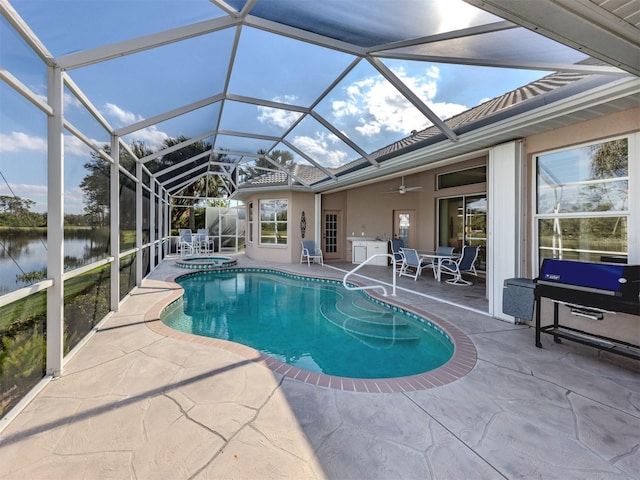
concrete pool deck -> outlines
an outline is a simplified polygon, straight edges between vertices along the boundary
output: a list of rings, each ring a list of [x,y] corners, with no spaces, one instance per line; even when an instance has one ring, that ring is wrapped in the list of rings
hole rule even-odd
[[[202,478],[275,479],[492,479],[497,478],[636,479],[640,470],[640,377],[637,363],[604,358],[594,349],[566,342],[556,345],[551,337],[543,339],[544,349],[535,349],[532,328],[502,322],[472,309],[459,309],[404,289],[437,295],[440,288],[467,294],[461,287],[437,285],[424,279],[402,279],[397,300],[409,308],[431,312],[460,329],[474,344],[478,359],[467,374],[447,384],[427,389],[392,393],[362,393],[311,385],[282,375],[239,353],[179,335],[165,336],[148,327],[149,312],[177,292],[166,279],[179,272],[174,259],[163,262],[65,365],[64,376],[51,381],[0,434],[0,478],[57,479],[157,479]],[[297,265],[272,265],[293,272],[341,278],[343,274],[332,267]],[[258,266],[240,254],[238,266]]]

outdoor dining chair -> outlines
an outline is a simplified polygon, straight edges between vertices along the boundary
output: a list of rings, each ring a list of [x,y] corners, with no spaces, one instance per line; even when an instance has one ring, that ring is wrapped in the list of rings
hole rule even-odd
[[[409,248],[403,248],[402,250],[404,257],[403,265],[401,269],[398,273],[398,276],[406,276],[413,277],[416,281],[418,277],[422,272],[423,268],[424,269],[428,262],[421,260],[417,251],[417,250]]]
[[[193,241],[193,237],[192,233],[190,229],[179,229],[179,235],[178,250],[181,256],[190,255],[195,253],[195,246]]]
[[[443,260],[440,265],[441,273],[446,274],[453,275],[453,278],[446,281],[446,283],[457,285],[471,285],[473,283],[462,278],[462,273],[467,273],[477,276],[477,272],[475,267],[475,263],[478,255],[479,246],[472,246],[464,245],[461,256],[456,260]]]
[[[208,229],[198,229],[196,236],[196,250],[200,253],[209,253],[210,249],[210,244],[209,233]]]
[[[389,240],[392,254],[394,258],[394,263],[396,266],[396,271],[399,272],[402,268],[404,257],[402,250],[404,247],[404,241],[399,238]]]

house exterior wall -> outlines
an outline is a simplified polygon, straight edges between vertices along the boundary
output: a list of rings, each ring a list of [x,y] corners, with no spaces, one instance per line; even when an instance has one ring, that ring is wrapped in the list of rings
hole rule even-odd
[[[436,230],[438,199],[486,192],[486,183],[437,190],[437,175],[462,169],[486,164],[486,156],[479,156],[473,159],[405,176],[404,181],[406,186],[423,186],[422,190],[403,194],[386,192],[398,187],[401,183],[400,177],[332,194],[323,195],[323,209],[341,210],[344,214],[344,237],[359,236],[387,239],[391,238],[393,233],[393,216],[395,210],[414,210],[416,215],[416,249],[421,250],[434,250],[437,245]],[[341,259],[348,262],[351,258],[350,241],[347,246]]]
[[[251,201],[254,206],[254,236],[253,241],[249,241],[249,227],[247,223],[245,253],[248,257],[258,261],[288,263],[295,263],[299,261],[301,250],[301,215],[304,210],[306,220],[305,239],[315,239],[316,233],[316,221],[314,208],[315,202],[313,193],[301,192],[294,192],[286,190],[257,192],[244,200],[246,209]],[[260,201],[268,199],[288,199],[287,234],[288,241],[286,245],[276,245],[260,244],[259,237],[259,215]]]
[[[636,137],[640,135],[640,107],[576,124],[541,134],[527,137],[525,144],[527,167],[527,215],[529,220],[526,224],[526,233],[525,238],[527,255],[526,260],[526,276],[535,277],[538,272],[534,235],[535,229],[535,164],[537,155],[550,151],[635,133]],[[559,317],[561,324],[636,344],[640,344],[640,329],[638,325],[638,317],[626,314],[606,315],[602,321],[587,320],[571,316],[568,308],[561,308]],[[629,244],[629,262],[637,265],[640,254],[640,244],[637,233],[640,222],[640,202],[633,200],[632,195],[640,189],[638,170],[640,170],[640,159],[637,142],[631,141],[630,145],[629,168],[630,173],[629,224],[630,235]],[[544,301],[541,311],[543,325],[552,322],[552,302]],[[631,148],[635,142],[635,155]]]

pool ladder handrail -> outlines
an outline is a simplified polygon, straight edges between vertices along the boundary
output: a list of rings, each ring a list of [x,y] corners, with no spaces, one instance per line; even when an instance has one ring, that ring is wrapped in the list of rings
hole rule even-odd
[[[393,255],[384,253],[386,254],[375,254],[369,257],[364,261],[356,267],[347,273],[343,278],[343,283],[344,287],[348,290],[358,290],[381,289],[384,297],[388,296],[386,288],[382,285],[374,285],[358,287],[349,286],[347,283],[347,278],[353,274],[372,260],[378,257],[384,257],[391,258],[393,262],[392,279],[393,277],[392,286],[392,296],[396,296],[396,269],[397,263],[395,258]]]

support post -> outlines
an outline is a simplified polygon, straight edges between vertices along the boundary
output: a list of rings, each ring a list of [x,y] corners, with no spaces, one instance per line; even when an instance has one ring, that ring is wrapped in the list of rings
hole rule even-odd
[[[111,135],[111,154],[114,161],[111,165],[110,172],[110,235],[111,255],[114,259],[111,268],[111,282],[110,309],[118,312],[120,299],[120,262],[119,258],[120,244],[120,219],[119,196],[120,187],[119,158],[119,143],[117,135]]]
[[[53,281],[53,285],[47,291],[46,350],[46,373],[55,377],[63,374],[64,330],[64,284],[63,280],[64,264],[64,130],[63,85],[62,71],[55,67],[48,67],[48,101],[54,113],[48,117],[47,126],[48,149],[47,170],[48,183],[47,194],[47,277]]]
[[[136,162],[136,177],[137,181],[136,188],[136,246],[137,250],[136,261],[136,286],[140,287],[142,282],[143,274],[143,260],[142,237],[142,220],[143,216],[142,212],[143,204],[143,190],[142,167],[142,163]]]

